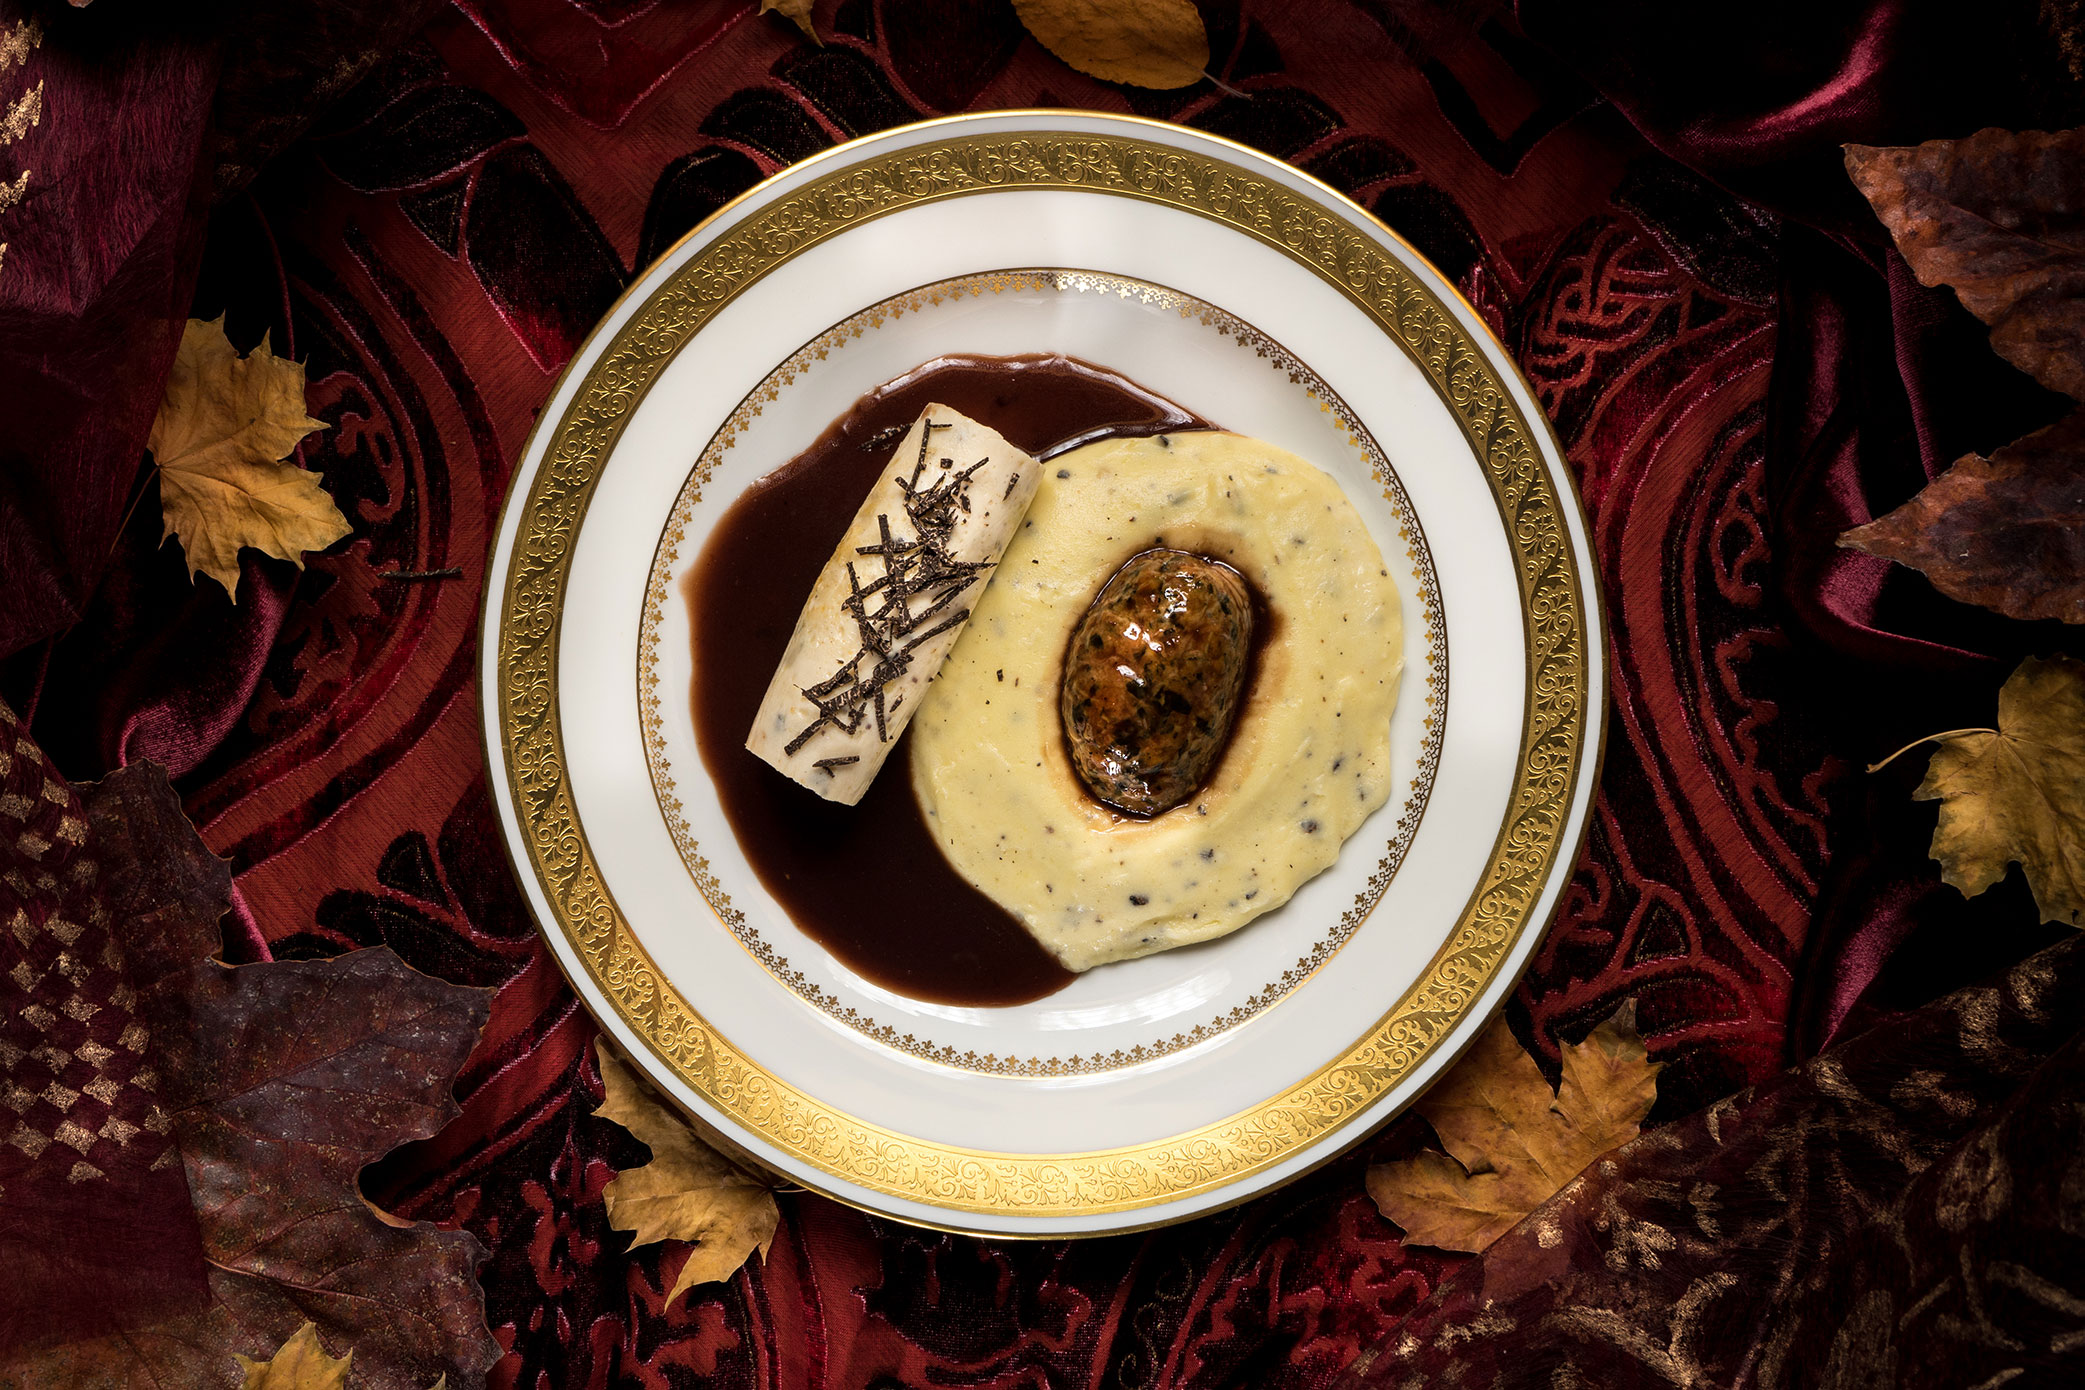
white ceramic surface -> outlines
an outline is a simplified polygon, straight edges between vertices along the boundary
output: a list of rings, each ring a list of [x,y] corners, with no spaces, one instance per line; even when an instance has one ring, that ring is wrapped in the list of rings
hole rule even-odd
[[[997,1154],[1083,1153],[1149,1144],[1218,1122],[1305,1080],[1365,1034],[1440,953],[1497,849],[1530,711],[1528,637],[1501,508],[1460,423],[1405,347],[1294,256],[1192,211],[1100,190],[1012,188],[914,205],[860,223],[784,261],[741,290],[678,351],[627,419],[573,538],[554,677],[571,799],[608,891],[658,968],[715,1030],[782,1082],[893,1134]],[[1282,908],[1214,943],[1093,970],[1051,998],[1011,1009],[956,1009],[907,999],[860,978],[799,931],[759,885],[708,790],[688,711],[690,656],[677,584],[717,517],[746,484],[789,459],[866,389],[943,353],[1066,352],[1117,370],[1226,428],[1267,439],[1308,459],[1343,483],[1391,565],[1405,604],[1406,671],[1391,738],[1398,786],[1327,871]],[[1119,1211],[1035,1217],[868,1189],[768,1142],[662,1061],[589,974],[531,863],[508,777],[492,781],[523,886],[555,952],[592,1012],[661,1089],[759,1159],[806,1185],[907,1220],[1023,1235],[1076,1234],[1168,1222],[1245,1198],[1328,1158],[1404,1107],[1497,1008],[1549,917],[1575,856],[1560,854],[1510,955],[1452,1032],[1390,1090],[1335,1130],[1234,1182]],[[1588,722],[1563,841],[1574,852],[1584,826],[1604,710],[1603,643],[1582,516],[1537,404],[1474,313],[1410,249],[1289,167],[1188,130],[1062,111],[972,118],[963,129],[1095,129],[1211,154],[1324,205],[1418,274],[1492,360],[1541,449],[1585,588]],[[520,496],[542,466],[549,433],[617,329],[686,262],[835,161],[946,137],[933,122],[861,141],[777,176],[670,251],[604,319],[546,405],[513,484]],[[488,752],[495,769],[509,765],[496,693],[496,653],[519,516],[511,501],[492,558],[484,664]],[[1365,916],[1350,911],[1382,866],[1395,870]],[[706,899],[689,867],[698,853],[719,890]],[[744,915],[728,925],[715,898]]]

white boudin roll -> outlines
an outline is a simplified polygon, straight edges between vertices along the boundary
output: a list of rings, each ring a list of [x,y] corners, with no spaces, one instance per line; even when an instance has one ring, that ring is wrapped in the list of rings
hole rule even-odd
[[[858,803],[918,706],[922,694],[957,639],[1030,504],[1041,476],[1038,462],[987,427],[942,404],[930,404],[905,435],[812,589],[745,744],[756,756],[831,801]]]

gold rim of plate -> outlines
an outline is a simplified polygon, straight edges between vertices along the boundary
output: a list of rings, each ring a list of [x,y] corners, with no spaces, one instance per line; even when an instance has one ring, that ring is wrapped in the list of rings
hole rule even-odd
[[[1524,416],[1478,341],[1408,267],[1379,246],[1368,214],[1322,183],[1315,201],[1229,161],[1133,136],[1045,128],[1073,112],[1035,111],[954,116],[872,136],[813,158],[825,170],[699,250],[640,305],[582,376],[565,412],[536,426],[548,438],[527,495],[508,499],[521,513],[499,609],[496,667],[499,740],[526,861],[563,933],[601,994],[655,1059],[749,1137],[840,1183],[950,1213],[1037,1220],[1126,1214],[1230,1186],[1319,1144],[1365,1113],[1451,1036],[1536,922],[1534,910],[1553,871],[1578,848],[1569,810],[1588,767],[1588,586],[1569,543],[1565,509]],[[941,1144],[889,1130],[823,1102],[773,1075],[723,1037],[656,968],[603,880],[567,786],[555,675],[571,549],[602,467],[651,385],[682,346],[729,301],[776,267],[858,224],[943,199],[1010,189],[1060,189],[1151,201],[1222,224],[1281,252],[1346,296],[1407,352],[1450,409],[1479,459],[1515,559],[1529,680],[1513,791],[1485,870],[1446,941],[1416,982],[1369,1030],[1307,1078],[1222,1120],[1152,1143],[1081,1153],[1005,1154]],[[945,137],[878,154],[860,148],[929,128]],[[1026,115],[1035,130],[964,132],[966,123]],[[1196,130],[1194,139],[1264,157]],[[1113,124],[1162,126],[1112,115]]]

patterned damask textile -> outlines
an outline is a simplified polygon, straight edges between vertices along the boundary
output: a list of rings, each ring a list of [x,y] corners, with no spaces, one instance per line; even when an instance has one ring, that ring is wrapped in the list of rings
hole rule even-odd
[[[1988,985],[1972,987],[1831,1050],[1788,1075],[1646,1135],[1599,1161],[1545,1207],[1458,1272],[1401,1328],[1357,1362],[1350,1388],[1527,1390],[1824,1387],[1899,1390],[2074,1386],[2085,1380],[2085,1107],[2085,949],[2074,933]]]
[[[2075,408],[1993,354],[1986,331],[1944,286],[1920,286],[1844,173],[1842,144],[1907,145],[1987,128],[2058,130],[2085,123],[2085,83],[2075,6],[1994,0],[1971,9],[1894,0],[1766,0],[1750,7],[1672,6],[1647,0],[1517,0],[1525,30],[1599,89],[1660,150],[1782,217],[1773,255],[1779,302],[1760,501],[1781,647],[1803,670],[1781,693],[1839,755],[1864,764],[1934,730],[1989,723],[1993,689],[2023,656],[2079,647],[2075,630],[2056,623],[2015,624],[1940,597],[1920,574],[1838,545],[1839,534],[1896,508],[1967,452],[1987,453]],[[1806,1056],[1891,1006],[1925,999],[2021,958],[2031,915],[2017,879],[1969,902],[1940,884],[1924,852],[1933,813],[1907,801],[1921,761],[1907,758],[1882,777],[1828,777],[1805,791],[1830,794],[1831,866],[1810,922],[1791,1055]]]
[[[422,971],[499,990],[481,1046],[459,1081],[463,1118],[368,1174],[371,1196],[408,1216],[464,1224],[494,1252],[484,1274],[504,1385],[1321,1385],[1434,1291],[1459,1258],[1405,1247],[1361,1192],[1364,1163],[1411,1150],[1425,1131],[1409,1120],[1307,1180],[1236,1211],[1149,1235],[1073,1244],[992,1243],[911,1231],[808,1196],[790,1197],[767,1264],[667,1304],[677,1247],[631,1252],[605,1221],[601,1188],[644,1152],[618,1127],[593,1119],[592,1027],[543,951],[509,876],[486,788],[472,674],[486,544],[511,466],[557,372],[598,315],[661,248],[758,178],[836,141],[941,111],[1078,105],[1179,120],[1279,154],[1343,189],[1418,245],[1479,307],[1528,373],[1582,482],[1611,615],[1614,719],[1588,856],[1510,1014],[1542,1056],[1630,995],[1665,1071],[1659,1116],[1687,1114],[1781,1066],[1805,936],[1827,879],[1826,797],[1849,770],[1806,722],[1821,680],[1784,638],[1767,462],[1782,228],[1652,149],[1594,93],[1487,11],[1345,0],[1207,4],[1218,88],[1136,93],[1081,78],[1025,40],[1007,4],[959,0],[846,0],[817,6],[822,48],[748,4],[631,0],[457,0],[214,216],[195,310],[308,363],[311,411],[331,427],[302,447],[356,530],[302,573],[247,552],[238,606],[192,590],[142,507],[85,620],[33,671],[36,734],[74,777],[149,755],[177,772],[191,816],[236,869],[245,954],[320,955],[384,941]],[[384,573],[453,567],[460,579],[400,583]]]
[[[125,832],[99,822],[102,812],[58,774],[6,705],[0,702],[0,1266],[5,1272],[0,1308],[0,1355],[31,1343],[97,1334],[141,1324],[206,1297],[205,1264],[188,1186],[162,1097],[163,1031],[155,1042],[150,995],[158,977],[124,954],[139,899]]]

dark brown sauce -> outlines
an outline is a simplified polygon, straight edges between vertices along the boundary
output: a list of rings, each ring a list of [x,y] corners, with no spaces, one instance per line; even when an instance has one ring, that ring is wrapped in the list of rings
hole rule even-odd
[[[799,927],[862,976],[908,997],[963,1006],[1006,1006],[1045,997],[1074,979],[1012,917],[955,873],[926,829],[910,785],[905,735],[858,806],[839,806],[784,778],[745,749],[743,743],[811,586],[890,456],[898,435],[929,402],[943,403],[992,427],[1024,450],[1042,456],[1109,436],[1143,436],[1211,427],[1203,420],[1112,372],[1070,358],[1037,354],[1006,358],[953,356],[935,359],[866,395],[802,454],[749,488],[720,520],[684,584],[695,655],[692,703],[698,742],[726,816],[757,875]]]

